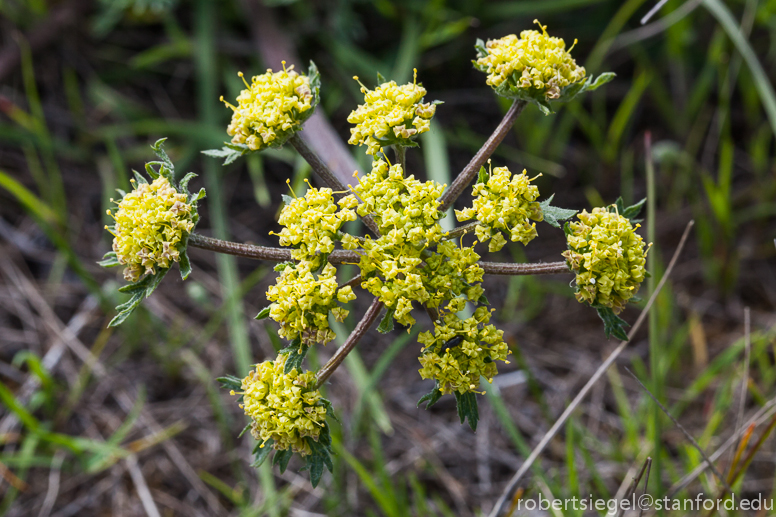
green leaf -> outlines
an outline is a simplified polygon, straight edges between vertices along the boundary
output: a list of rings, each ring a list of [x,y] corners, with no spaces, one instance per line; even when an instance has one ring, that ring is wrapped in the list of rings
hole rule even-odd
[[[131,298],[126,302],[117,306],[116,309],[118,314],[112,319],[108,326],[113,327],[117,326],[124,322],[129,315],[138,307],[144,298],[150,296],[160,283],[169,270],[169,268],[164,269],[158,269],[154,275],[148,275],[134,283],[123,286],[119,288],[119,292],[128,293],[132,294]]]
[[[102,261],[97,262],[99,266],[106,267],[115,267],[121,265],[119,261],[115,252],[112,251],[105,254]]]
[[[624,327],[629,326],[627,322],[614,313],[611,308],[605,307],[596,307],[597,312],[604,324],[604,328],[607,339],[611,336],[613,336],[623,341],[628,341],[628,337]]]
[[[549,205],[554,197],[554,194],[539,204],[543,215],[543,220],[552,226],[557,228],[561,228],[560,221],[567,220],[577,214],[577,210],[565,209]]]
[[[298,372],[302,373],[302,368],[301,366],[306,355],[309,349],[309,346],[301,342],[300,338],[297,338],[294,342],[299,344],[291,349],[288,353],[284,368],[284,374],[289,374],[294,367]]]
[[[641,219],[634,219],[638,216],[646,202],[646,198],[643,199],[635,204],[625,208],[622,198],[620,196],[616,201],[614,205],[609,207],[609,211],[613,212],[616,206],[617,213],[627,219],[632,223],[637,223],[641,221]]]
[[[214,149],[202,151],[202,154],[216,158],[224,158],[222,165],[224,166],[229,165],[248,152],[249,152],[249,149],[236,149],[226,146],[221,149]]]
[[[458,414],[462,425],[467,418],[472,431],[476,431],[479,417],[478,414],[478,405],[475,393],[469,392],[462,394],[456,391],[454,393],[456,399]]]
[[[290,448],[285,450],[278,450],[275,455],[273,459],[273,465],[279,466],[281,474],[285,472],[289,461],[293,454],[293,452]]]
[[[138,184],[138,185],[143,184],[147,184],[148,182],[144,176],[143,176],[135,170],[132,170],[135,179]]]
[[[301,119],[302,122],[307,119],[312,115],[320,101],[320,95],[321,81],[320,74],[317,67],[311,59],[307,74],[313,98],[311,105],[312,108],[303,113]]]
[[[174,173],[174,166],[171,161],[169,157],[163,148],[165,142],[168,138],[161,138],[154,143],[151,147],[154,152],[161,160],[163,165],[168,169],[171,174]]]
[[[271,452],[274,450],[272,446],[273,442],[273,439],[269,439],[264,442],[258,444],[254,452],[254,461],[251,465],[252,467],[257,468],[261,466],[266,460]]]
[[[487,182],[489,178],[489,174],[485,167],[483,166],[482,165],[478,173],[478,178],[476,183],[485,183]]]
[[[301,338],[297,336],[292,342],[285,347],[278,351],[279,354],[287,354],[299,348],[299,347],[301,343]]]
[[[478,297],[477,303],[481,305],[490,305],[490,304],[487,298],[483,293],[479,298]]]
[[[478,37],[475,44],[475,48],[477,52],[477,59],[488,56],[487,48],[484,41]],[[472,61],[475,63],[475,67],[477,67],[476,61]]]
[[[377,84],[380,85],[386,82],[387,82],[384,76],[378,71],[376,75],[377,75]]]
[[[425,409],[428,410],[432,406],[438,402],[442,396],[439,385],[437,380],[435,386],[431,391],[420,398],[416,406],[419,407],[423,402],[427,402]]]
[[[223,388],[231,390],[238,390],[242,389],[242,379],[241,379],[233,375],[226,374],[225,376],[216,378],[216,381],[220,382],[222,387]]]
[[[285,262],[281,262],[275,265],[273,269],[277,272],[283,272],[286,268],[291,267],[295,267],[296,263],[292,261],[287,261]]]
[[[257,320],[265,319],[269,316],[271,308],[273,304],[271,304],[261,310],[255,318]]]
[[[185,194],[187,197],[191,197],[190,193],[188,189],[188,185],[191,180],[197,176],[194,172],[189,172],[183,177],[179,183],[178,188],[178,192]]]
[[[192,269],[188,255],[185,247],[186,243],[184,243],[184,247],[179,253],[179,268],[182,280],[186,280],[192,272]]]
[[[565,236],[569,236],[573,234],[573,232],[571,229],[569,222],[565,222],[563,228]]]
[[[385,334],[391,332],[394,328],[394,321],[393,317],[395,312],[395,309],[388,308],[385,315],[381,321],[377,329],[379,332]]]
[[[295,200],[295,198],[290,196],[286,194],[282,194],[281,197],[285,206],[286,205],[287,206],[292,204]]]

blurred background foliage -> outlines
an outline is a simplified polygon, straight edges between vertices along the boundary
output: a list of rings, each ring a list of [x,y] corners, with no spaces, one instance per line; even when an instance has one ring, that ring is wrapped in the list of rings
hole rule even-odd
[[[535,18],[575,47],[573,56],[592,74],[615,71],[615,81],[548,116],[529,106],[492,159],[495,165],[544,174],[537,182],[543,197],[555,192],[557,205],[579,209],[611,203],[622,194],[627,205],[647,195],[644,135],[650,131],[656,172],[650,210],[653,274],[658,279],[688,219],[696,222],[692,240],[651,315],[649,332],[642,332],[622,358],[706,447],[716,446],[734,430],[743,378],[746,415],[769,406],[776,380],[773,312],[776,307],[776,185],[775,136],[776,0],[669,0],[644,26],[638,22],[655,4],[646,0],[443,1],[259,0],[0,0],[0,280],[1,505],[6,515],[164,514],[201,515],[475,515],[489,510],[509,477],[613,345],[604,341],[595,313],[576,304],[564,279],[517,277],[485,284],[516,358],[487,395],[477,435],[458,425],[452,404],[441,403],[427,414],[413,405],[429,387],[417,378],[416,339],[402,332],[366,339],[327,388],[343,420],[335,430],[336,473],[313,491],[293,466],[283,476],[266,466],[256,472],[248,466],[251,437],[236,438],[245,420],[231,397],[218,391],[213,379],[226,372],[240,373],[281,346],[274,329],[252,321],[274,276],[270,266],[194,252],[195,274],[185,283],[169,280],[125,326],[116,331],[104,329],[118,300],[117,277],[94,264],[111,246],[104,213],[116,188],[128,188],[129,171],[151,159],[149,144],[164,136],[178,172],[196,171],[208,192],[199,229],[216,236],[268,245],[287,177],[299,194],[311,170],[289,149],[270,151],[224,168],[199,152],[222,145],[230,112],[217,100],[234,98],[243,86],[236,71],[251,75],[279,65],[261,59],[292,49],[300,56],[299,69],[312,58],[323,74],[322,109],[343,140],[348,136],[347,114],[362,100],[354,74],[372,88],[377,72],[400,83],[411,80],[414,67],[430,98],[442,100],[431,130],[408,156],[409,172],[448,183],[482,144],[508,108],[471,66],[475,41],[531,29]],[[527,494],[613,496],[633,465],[654,456],[652,490],[660,494],[703,461],[633,383],[613,370],[534,467]],[[505,247],[498,260],[558,261],[564,237],[543,224],[535,245]],[[742,494],[773,493],[773,445],[766,443],[735,486]],[[752,309],[751,351],[742,338],[744,305]],[[713,480],[702,476],[688,491],[715,492]],[[350,148],[361,172],[370,168],[362,150]],[[331,353],[331,347],[310,358],[313,367]],[[283,37],[267,37],[268,25]],[[363,297],[353,305],[362,313]]]

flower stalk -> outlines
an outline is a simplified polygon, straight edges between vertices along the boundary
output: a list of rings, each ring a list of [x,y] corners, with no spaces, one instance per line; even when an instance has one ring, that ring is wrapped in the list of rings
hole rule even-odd
[[[345,342],[336,352],[332,358],[318,371],[316,389],[320,388],[345,359],[345,358],[374,323],[378,318],[383,305],[376,297],[372,302],[369,308]]]
[[[459,174],[450,186],[441,197],[439,210],[443,212],[449,208],[477,175],[481,167],[493,153],[503,140],[512,127],[517,118],[521,113],[528,102],[516,99],[497,127],[482,147]]]

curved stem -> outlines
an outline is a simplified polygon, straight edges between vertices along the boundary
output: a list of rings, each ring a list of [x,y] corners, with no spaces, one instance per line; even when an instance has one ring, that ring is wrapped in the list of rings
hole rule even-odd
[[[476,176],[482,166],[495,150],[510,130],[515,121],[526,105],[526,101],[516,100],[514,102],[502,120],[483,146],[475,155],[440,198],[440,205],[439,210],[443,212],[447,210],[455,201]]]
[[[293,260],[289,249],[278,248],[239,243],[208,237],[193,232],[189,237],[188,244],[197,248],[251,259],[281,262]],[[481,261],[479,264],[486,274],[515,276],[522,275],[560,274],[570,272],[565,262],[539,263],[514,263]],[[328,260],[331,264],[356,263],[360,261],[360,255],[354,251],[344,250],[335,250],[329,255]],[[349,280],[346,285],[357,282],[356,278]]]
[[[455,228],[449,232],[444,238],[448,240],[456,239],[466,234],[474,231],[479,223],[475,221],[465,225]]]
[[[571,273],[565,261],[561,262],[541,263],[506,263],[482,261],[478,263],[483,269],[485,274],[517,276],[522,275],[533,275],[554,274]]]
[[[329,186],[333,189],[335,198],[339,199],[350,192],[350,188],[342,183],[331,170],[319,157],[304,141],[297,132],[287,140],[308,163],[316,174]],[[368,215],[362,218],[367,227],[377,235],[381,235],[372,217]]]
[[[345,359],[345,358],[377,319],[383,306],[379,299],[375,298],[369,308],[345,342],[336,352],[332,358],[318,371],[316,389],[320,388]]]
[[[247,244],[233,242],[204,236],[200,234],[194,233],[189,236],[188,242],[190,246],[211,251],[247,258],[279,262],[289,261],[293,260],[289,249],[269,247]],[[353,263],[357,262],[361,259],[358,254],[352,251],[344,250],[335,250],[329,255],[328,260],[331,264]]]

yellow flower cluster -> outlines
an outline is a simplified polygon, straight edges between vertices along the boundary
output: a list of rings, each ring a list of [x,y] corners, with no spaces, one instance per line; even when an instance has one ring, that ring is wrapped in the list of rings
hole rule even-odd
[[[329,327],[328,316],[330,311],[337,321],[343,321],[349,311],[338,306],[337,301],[345,303],[356,298],[350,286],[338,289],[336,270],[332,265],[327,263],[320,274],[316,275],[308,262],[302,262],[295,265],[287,264],[274,285],[269,288],[266,294],[268,300],[274,302],[270,307],[269,317],[280,323],[279,335],[293,341],[298,335],[305,344],[321,343],[325,344],[337,336]]]
[[[563,253],[570,268],[576,272],[577,300],[591,305],[611,308],[615,313],[619,313],[624,307],[628,300],[634,296],[645,277],[646,250],[643,240],[635,231],[640,225],[633,226],[627,218],[603,208],[594,208],[591,213],[584,211],[577,215],[579,222],[568,222],[570,232],[567,236],[568,250]]]
[[[283,207],[278,222],[284,227],[278,235],[281,246],[294,246],[291,253],[294,260],[309,261],[312,270],[316,270],[321,267],[323,259],[334,250],[334,242],[341,226],[347,221],[352,221],[356,219],[354,208],[359,204],[354,195],[349,195],[340,199],[337,204],[333,200],[332,189],[326,188],[317,189],[310,187],[304,196],[296,198]],[[341,209],[337,210],[338,203]]]
[[[422,269],[424,284],[430,295],[427,305],[431,307],[439,307],[442,302],[464,294],[469,301],[476,303],[485,292],[481,285],[484,272],[478,262],[480,256],[474,251],[473,247],[458,246],[452,241],[448,240],[440,243],[437,247],[436,252],[425,258],[425,265]]]
[[[463,309],[465,302],[462,298],[456,298],[447,303],[447,312],[442,320],[434,323],[434,332],[422,332],[419,337],[419,342],[425,346],[424,351],[419,358],[422,367],[419,371],[422,378],[438,380],[438,387],[442,394],[476,392],[480,385],[480,376],[485,377],[490,383],[497,372],[495,361],[503,361],[508,365],[507,357],[510,352],[503,338],[503,331],[488,323],[490,319],[490,311],[485,307],[478,307],[471,318],[462,319],[455,313]]]
[[[354,190],[360,197],[362,202],[358,207],[358,214],[363,216],[371,213],[382,235],[388,235],[391,231],[398,230],[405,232],[404,239],[418,246],[425,240],[431,243],[439,242],[443,234],[441,227],[436,223],[442,214],[438,209],[439,199],[446,185],[432,181],[420,182],[411,175],[405,178],[401,164],[390,165],[383,159],[373,161],[371,172],[360,179]]]
[[[136,187],[118,203],[118,209],[115,214],[107,211],[115,220],[113,227],[106,227],[114,235],[113,249],[119,262],[125,266],[124,277],[128,282],[135,282],[145,274],[154,274],[157,268],[166,269],[179,260],[180,248],[194,226],[191,207],[187,202],[187,196],[177,192],[165,177],[160,176],[150,184],[146,183],[137,184],[132,180]]]
[[[295,367],[287,374],[283,374],[287,355],[280,355],[273,361],[266,361],[260,364],[242,380],[242,388],[243,402],[240,406],[252,420],[251,433],[255,439],[265,443],[269,440],[273,440],[273,447],[278,450],[290,449],[304,456],[312,452],[305,436],[317,441],[324,426],[327,411],[319,391],[315,388],[316,380],[314,372],[299,373]]]
[[[362,279],[362,287],[379,298],[389,309],[393,309],[396,321],[404,325],[412,325],[415,321],[411,314],[413,300],[425,304],[431,297],[423,282],[423,272],[419,267],[423,263],[422,254],[427,247],[439,242],[445,234],[438,222],[441,213],[437,210],[439,197],[445,186],[432,181],[420,182],[412,176],[404,177],[402,167],[398,164],[390,166],[383,160],[373,162],[372,172],[361,179],[355,190],[363,200],[357,209],[360,216],[371,214],[382,234],[378,239],[365,238],[361,243],[343,241],[343,245],[354,248],[357,244],[364,250],[359,263]]]
[[[293,66],[286,68],[283,61],[284,69],[274,73],[269,68],[265,74],[252,77],[250,85],[242,78],[247,88],[241,92],[237,98],[238,106],[234,106],[220,98],[233,112],[232,118],[226,132],[232,137],[232,144],[245,144],[250,150],[257,151],[271,146],[277,147],[283,144],[292,134],[300,129],[302,123],[309,115],[308,111],[314,108],[314,97],[308,76],[297,74]],[[243,78],[241,71],[238,75]]]
[[[536,225],[529,220],[542,221],[543,217],[540,205],[536,200],[539,195],[538,187],[531,185],[525,170],[520,174],[513,175],[507,167],[498,167],[491,171],[487,181],[475,184],[473,188],[474,201],[473,207],[455,211],[458,220],[463,221],[475,218],[479,223],[475,230],[477,237],[482,243],[490,239],[489,251],[493,252],[501,249],[506,242],[502,232],[509,233],[511,241],[526,244],[537,236]]]
[[[543,95],[545,99],[557,99],[564,88],[585,78],[585,68],[577,65],[569,50],[565,49],[564,39],[548,36],[545,27],[535,20],[543,32],[532,30],[521,31],[519,38],[514,34],[495,40],[489,40],[485,46],[487,54],[474,61],[477,68],[489,74],[486,83],[496,89],[506,82],[511,89],[522,89]]]
[[[361,91],[365,96],[365,103],[352,112],[347,119],[349,123],[356,124],[351,130],[351,137],[347,143],[368,146],[367,154],[374,155],[384,146],[393,145],[414,145],[409,141],[414,137],[429,130],[431,121],[437,106],[433,103],[421,103],[427,90],[416,83],[416,74],[413,83],[399,86],[396,82],[392,81],[381,84],[372,91],[361,85]]]

